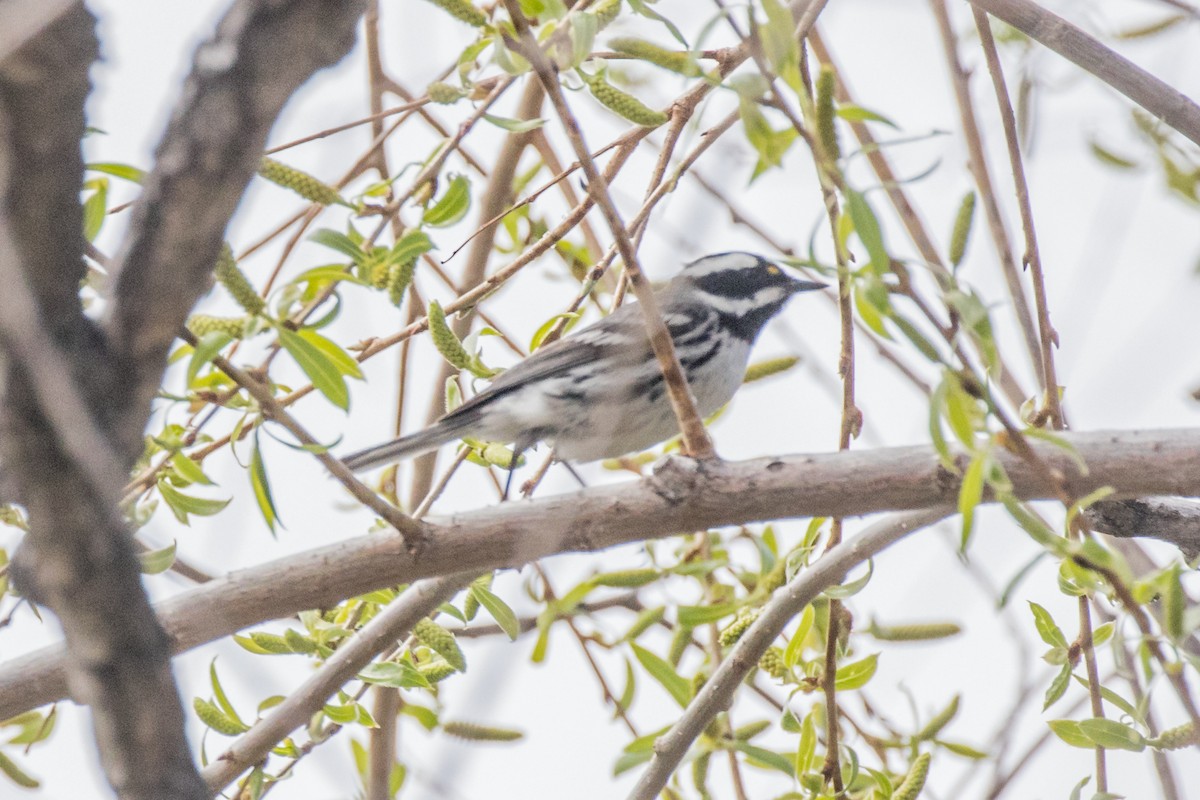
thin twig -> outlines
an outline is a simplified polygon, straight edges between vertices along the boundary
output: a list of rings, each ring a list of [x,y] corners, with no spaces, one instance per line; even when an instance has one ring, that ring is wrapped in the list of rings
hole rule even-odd
[[[868,527],[864,532],[829,551],[818,561],[776,592],[734,647],[728,657],[707,681],[680,718],[655,744],[653,758],[629,796],[629,800],[655,800],[694,741],[717,714],[731,704],[745,677],[788,623],[823,591],[840,582],[851,569],[911,533],[935,523],[954,512],[946,506],[892,515]]]
[[[463,572],[417,582],[376,615],[285,700],[232,744],[202,771],[202,777],[213,792],[219,791],[269,754],[270,750],[293,730],[306,723],[314,711],[322,707],[328,699],[372,661],[377,655],[411,630],[412,626],[440,604],[449,599],[475,576],[475,572]]]
[[[245,389],[259,404],[265,414],[282,425],[303,444],[315,448],[313,454],[326,468],[356,499],[379,515],[403,535],[409,546],[417,547],[425,535],[425,527],[387,502],[359,480],[344,463],[324,450],[320,442],[293,418],[277,400],[268,387],[257,381],[250,375],[220,356],[213,358],[214,365]],[[198,342],[190,331],[185,330],[180,332],[180,338],[195,347]]]
[[[615,240],[645,321],[651,346],[659,362],[672,408],[679,422],[684,445],[689,455],[698,460],[713,460],[715,453],[676,353],[673,340],[660,312],[656,298],[639,265],[633,244],[609,193],[607,182],[597,168],[583,137],[582,129],[566,101],[558,77],[533,35],[528,23],[516,0],[505,0],[505,4],[516,26],[521,43],[514,43],[533,67],[556,112],[586,176],[588,194],[600,209]]]
[[[969,0],[971,4],[1001,19],[1105,82],[1195,143],[1200,145],[1200,107],[1185,95],[1134,64],[1077,27],[1030,0]]]

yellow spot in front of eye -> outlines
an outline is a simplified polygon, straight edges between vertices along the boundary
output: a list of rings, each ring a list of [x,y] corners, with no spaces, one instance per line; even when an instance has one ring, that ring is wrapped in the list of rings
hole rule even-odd
[[[767,272],[772,275],[778,275],[782,274],[780,268],[772,264],[767,266]]]

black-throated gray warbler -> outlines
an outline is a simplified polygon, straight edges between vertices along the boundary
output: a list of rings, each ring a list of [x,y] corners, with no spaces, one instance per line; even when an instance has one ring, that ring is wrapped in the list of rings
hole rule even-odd
[[[678,427],[640,310],[630,302],[589,327],[542,348],[495,379],[489,387],[423,430],[353,454],[344,460],[351,469],[362,470],[432,450],[463,435],[487,441],[512,442],[517,455],[540,440],[552,444],[559,460],[586,462],[642,450],[677,434]],[[740,252],[710,255],[689,264],[655,295],[701,415],[709,416],[729,401],[741,383],[752,344],[766,324],[795,293],[823,288],[823,284],[795,279],[761,256]]]

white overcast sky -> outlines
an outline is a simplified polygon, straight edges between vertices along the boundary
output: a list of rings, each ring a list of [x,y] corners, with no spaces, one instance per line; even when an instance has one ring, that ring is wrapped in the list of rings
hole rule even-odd
[[[1200,383],[1200,227],[1197,209],[1167,195],[1157,172],[1118,173],[1103,167],[1087,152],[1089,138],[1146,158],[1132,138],[1126,102],[1049,52],[1032,61],[1043,81],[1028,172],[1054,322],[1060,334],[1059,373],[1075,429],[1195,426],[1200,406],[1188,396]],[[547,664],[529,664],[530,640],[469,646],[470,674],[444,691],[447,716],[521,727],[529,736],[520,746],[468,747],[403,728],[401,745],[412,770],[405,796],[479,800],[497,797],[623,797],[637,771],[614,782],[610,769],[628,735],[611,721],[574,641],[558,633]],[[880,557],[872,583],[851,605],[860,623],[955,619],[968,626],[969,634],[939,646],[886,648],[871,696],[907,724],[910,694],[925,718],[961,691],[964,712],[945,735],[980,747],[1003,721],[1014,685],[1031,676],[1039,696],[1052,674],[1035,640],[1016,653],[1006,625],[1033,635],[1026,598],[1073,620],[1072,603],[1057,592],[1053,568],[1036,570],[1007,614],[998,613],[980,583],[963,570],[947,538],[929,533]],[[926,2],[914,0],[836,0],[821,18],[824,31],[861,103],[895,119],[906,137],[948,131],[890,151],[902,176],[936,170],[910,188],[934,233],[945,237],[969,178],[939,46]],[[95,69],[90,123],[108,133],[86,142],[86,157],[147,167],[194,48],[228,6],[223,0],[89,0],[100,20],[103,60]],[[801,353],[806,365],[771,384],[743,391],[713,433],[725,457],[834,449],[837,429],[836,320],[829,303],[801,296],[763,338],[759,354]],[[364,532],[371,518],[354,509],[314,464],[270,444],[266,452],[286,528],[275,541],[268,535],[233,461],[213,461],[214,476],[237,497],[226,513],[182,531],[164,514],[147,528],[147,537],[163,543],[178,535],[180,553],[214,572],[244,566]],[[794,149],[785,167],[746,188],[752,158],[732,134],[699,169],[767,222],[777,236],[802,249],[821,216],[805,153]],[[669,199],[642,251],[653,278],[667,277],[684,261],[712,251],[765,248],[696,191]],[[383,0],[385,57],[391,71],[419,91],[466,40],[464,28],[417,0]],[[248,710],[268,694],[286,692],[310,671],[301,658],[253,658],[235,646],[216,644],[188,653],[177,662],[186,702],[207,692],[207,664],[216,656],[233,701]],[[54,742],[21,760],[45,784],[41,798],[108,798],[81,711],[64,704]],[[356,384],[349,420],[316,396],[297,406],[297,414],[318,436],[351,449],[389,435],[393,360],[383,357],[367,371],[374,384]],[[867,425],[859,446],[918,443],[928,440],[925,402],[866,354],[858,390]],[[271,137],[280,142],[367,114],[362,50],[303,89]],[[1193,97],[1200,97],[1200,41],[1195,23],[1147,43],[1126,42],[1124,54]],[[1037,551],[1000,516],[983,512],[971,563],[999,588]],[[275,798],[350,798],[347,741],[319,748]],[[513,314],[535,296],[541,309],[562,306],[575,288],[534,267],[492,306],[524,342],[548,314]],[[1009,798],[1063,798],[1092,767],[1091,753],[1061,747],[1028,770]],[[1071,20],[1105,31],[1166,15],[1167,6],[1148,0],[1049,3]],[[298,208],[291,196],[256,181],[229,233],[236,250]],[[329,179],[345,170],[369,135],[361,129],[291,151],[284,159]],[[975,95],[1016,247],[1021,249],[990,87],[980,80]],[[1005,315],[1005,294],[981,223],[975,231],[965,275]],[[552,571],[560,587],[602,568],[644,564],[645,554],[633,547],[609,553],[556,559]],[[1114,790],[1151,798],[1148,756],[1109,754]],[[4,658],[55,639],[55,629],[22,615],[0,637]],[[332,329],[342,342],[397,327],[395,312],[377,304]],[[645,680],[637,719],[645,732],[667,724],[677,709]],[[946,800],[969,764],[939,755],[931,785]],[[442,512],[479,506],[485,484],[465,482],[436,506]],[[1193,755],[1174,759],[1186,792],[1200,792],[1200,766]],[[508,573],[496,585],[515,606],[528,608],[520,575]],[[596,143],[620,131],[620,124],[597,113],[588,132]],[[1015,722],[1025,743],[1044,729],[1041,719],[1027,714]],[[774,776],[750,776],[761,797],[786,790]],[[393,165],[422,159],[433,138],[407,152],[389,151]],[[737,708],[738,723],[770,715],[749,699]],[[169,576],[147,582],[158,597],[184,588]],[[246,268],[260,279],[278,251],[270,248]],[[890,240],[900,256],[912,255],[899,229],[888,220]],[[296,256],[301,265],[321,264],[321,250],[307,244]],[[1003,329],[1009,360],[1026,369],[1017,341]],[[543,491],[570,491],[571,480],[553,474]],[[601,662],[618,685],[624,666],[613,656]],[[111,250],[121,223],[116,220],[99,244]],[[975,780],[961,796],[978,797],[987,780]],[[487,355],[504,364],[509,354],[489,344]],[[589,480],[624,480],[590,467]],[[957,23],[966,27],[965,4],[953,3]],[[225,300],[214,297],[204,307],[226,311]],[[618,198],[634,209],[636,187]],[[433,365],[431,354],[418,349],[419,365]],[[16,537],[0,530],[0,545],[11,546]],[[431,294],[447,299],[444,287],[430,283]],[[665,14],[688,3],[663,1]],[[224,742],[209,736],[210,756]],[[0,782],[0,798],[18,791]],[[964,60],[983,70],[974,52]]]

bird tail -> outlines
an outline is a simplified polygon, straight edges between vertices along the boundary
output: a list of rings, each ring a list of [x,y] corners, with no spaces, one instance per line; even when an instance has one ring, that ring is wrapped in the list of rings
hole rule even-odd
[[[455,440],[468,432],[476,420],[473,415],[454,415],[443,419],[425,429],[391,441],[353,453],[341,460],[353,471],[364,471],[388,463],[419,455],[436,449],[445,443]]]

